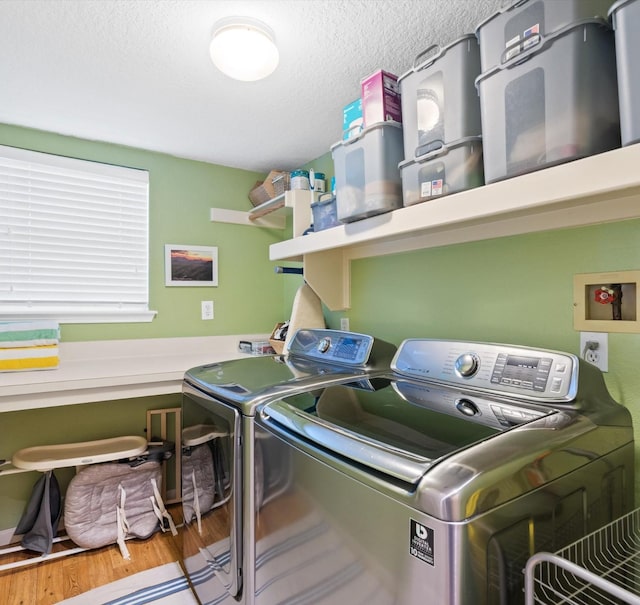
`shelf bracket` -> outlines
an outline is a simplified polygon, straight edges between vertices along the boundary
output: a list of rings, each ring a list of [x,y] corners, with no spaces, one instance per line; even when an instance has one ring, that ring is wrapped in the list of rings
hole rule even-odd
[[[304,254],[304,275],[307,282],[320,298],[325,305],[332,311],[344,310],[350,308],[350,259],[345,251],[341,249],[335,249],[318,253]]]

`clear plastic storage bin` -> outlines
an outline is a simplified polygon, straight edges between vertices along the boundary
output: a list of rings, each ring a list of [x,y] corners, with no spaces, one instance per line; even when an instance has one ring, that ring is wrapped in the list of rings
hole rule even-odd
[[[357,136],[330,146],[334,163],[336,192],[337,217],[340,222],[351,222],[390,211],[402,206],[402,191],[400,174],[398,164],[403,160],[403,140],[402,125],[396,122],[382,122],[366,128]]]
[[[613,149],[620,145],[619,114],[613,31],[604,20],[588,20],[543,37],[541,44],[481,75],[476,81],[480,96],[481,106],[485,179],[487,183]]]
[[[640,62],[638,58],[640,54],[640,0],[620,0],[611,7],[610,15],[615,33],[621,132],[621,141],[624,146],[640,141]]]
[[[484,185],[482,151],[482,136],[465,138],[445,146],[438,150],[420,158],[406,161],[400,164],[404,206],[408,206],[434,198],[439,197]]]
[[[314,232],[320,231],[339,225],[340,223],[337,218],[336,197],[330,194],[322,195],[319,200],[311,204],[311,208],[313,217],[313,222]]]
[[[480,75],[480,58],[477,38],[472,34],[463,37],[443,48],[432,46],[416,57],[413,68],[399,78],[403,119],[404,157],[407,161],[422,156],[445,144],[467,137],[479,135],[481,131],[480,104],[474,80]]]
[[[540,36],[545,36],[580,21],[597,17],[605,19],[613,0],[505,0],[501,9],[476,27],[476,35],[480,45],[481,67],[483,72],[540,43]]]

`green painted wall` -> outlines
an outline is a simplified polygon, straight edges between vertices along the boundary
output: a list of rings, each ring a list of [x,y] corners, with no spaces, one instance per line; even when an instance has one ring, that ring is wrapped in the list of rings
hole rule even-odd
[[[349,317],[351,330],[372,334],[397,344],[408,337],[432,337],[512,343],[579,353],[579,333],[573,329],[573,274],[639,269],[640,265],[640,219],[623,222],[481,241],[352,262],[352,307],[349,311],[327,313],[329,326],[339,328],[339,317]],[[630,410],[634,420],[636,441],[640,443],[640,334],[609,334],[609,372],[604,376],[612,396]],[[640,503],[640,476],[636,485],[636,501]],[[636,465],[640,470],[640,459],[637,455]]]
[[[274,264],[268,260],[268,245],[282,239],[285,232],[230,224],[212,223],[209,218],[210,207],[216,207],[246,211],[252,207],[246,193],[262,175],[252,172],[224,167],[121,146],[106,144],[0,124],[0,144],[149,170],[150,176],[150,307],[159,312],[153,322],[93,325],[67,324],[62,326],[62,341],[214,335],[241,333],[268,333],[283,316],[285,290],[281,278],[274,273]],[[200,287],[165,287],[164,282],[164,244],[215,245],[219,252],[219,286],[214,288]],[[215,320],[207,321],[200,320],[200,301],[213,299],[215,306]]]

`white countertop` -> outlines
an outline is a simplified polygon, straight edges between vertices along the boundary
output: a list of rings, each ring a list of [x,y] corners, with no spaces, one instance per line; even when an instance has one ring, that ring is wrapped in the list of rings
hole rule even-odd
[[[57,369],[0,373],[0,412],[20,410],[175,393],[181,392],[182,379],[186,370],[203,364],[251,356],[238,351],[239,340],[260,339],[268,340],[268,335],[261,334],[221,336],[122,340],[60,343],[59,348],[60,363]]]

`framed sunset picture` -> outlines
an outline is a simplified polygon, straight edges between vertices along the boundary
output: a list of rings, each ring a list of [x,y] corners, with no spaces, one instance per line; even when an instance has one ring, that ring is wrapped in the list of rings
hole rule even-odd
[[[185,245],[165,244],[165,286],[218,286],[218,247]]]

